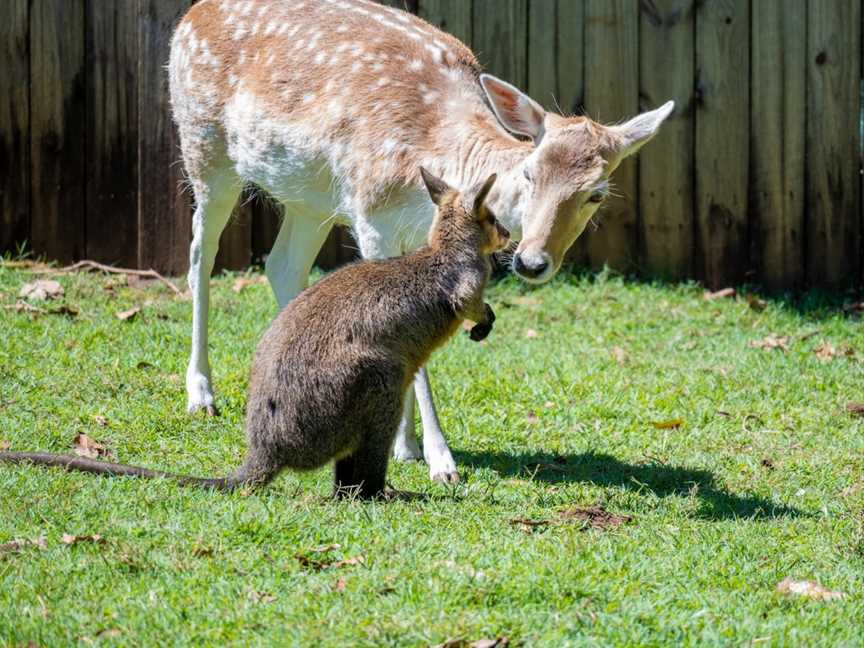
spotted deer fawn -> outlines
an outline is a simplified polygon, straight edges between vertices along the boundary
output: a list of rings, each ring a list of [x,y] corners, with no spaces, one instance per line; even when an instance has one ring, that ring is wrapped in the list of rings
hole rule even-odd
[[[311,264],[335,222],[351,226],[364,259],[394,257],[422,244],[435,210],[418,180],[420,164],[461,190],[495,173],[499,174],[488,203],[519,244],[513,259],[513,271],[528,282],[546,282],[558,271],[566,252],[609,192],[609,176],[621,161],[651,139],[674,108],[673,102],[614,126],[604,126],[586,117],[566,117],[550,113],[510,84],[483,72],[470,48],[413,15],[366,0],[199,0],[181,20],[173,38],[169,69],[171,98],[187,175],[196,199],[188,281],[193,295],[192,349],[186,379],[189,411],[214,408],[214,399],[208,355],[209,280],[222,232],[245,183],[254,183],[284,205],[285,216],[264,268],[279,305],[284,308],[306,285]],[[424,430],[423,452],[433,480],[457,481],[457,469],[439,425],[426,371],[419,369],[414,385]],[[414,398],[409,394],[393,451],[398,460],[421,457],[414,431]]]

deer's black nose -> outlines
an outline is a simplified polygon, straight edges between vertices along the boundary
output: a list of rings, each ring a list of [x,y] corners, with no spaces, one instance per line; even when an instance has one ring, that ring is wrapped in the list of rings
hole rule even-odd
[[[517,254],[514,258],[514,269],[517,273],[530,278],[540,277],[549,266],[549,262],[542,258],[536,260],[531,263],[526,263],[522,256]]]

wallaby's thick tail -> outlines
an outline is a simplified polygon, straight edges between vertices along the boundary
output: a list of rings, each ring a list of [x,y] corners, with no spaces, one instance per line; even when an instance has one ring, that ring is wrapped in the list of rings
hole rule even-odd
[[[19,463],[26,463],[63,468],[106,476],[123,476],[145,478],[163,478],[173,480],[183,485],[192,485],[224,491],[232,491],[245,482],[238,479],[237,474],[224,478],[200,478],[186,476],[134,466],[100,461],[69,455],[33,452],[0,452],[0,462]]]

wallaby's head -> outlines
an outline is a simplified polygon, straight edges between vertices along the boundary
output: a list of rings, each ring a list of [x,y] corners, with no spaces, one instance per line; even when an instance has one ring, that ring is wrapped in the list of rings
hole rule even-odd
[[[436,248],[449,243],[460,242],[474,244],[482,254],[487,255],[502,249],[508,244],[510,233],[497,220],[495,216],[484,202],[496,179],[496,174],[492,174],[484,181],[464,192],[459,192],[441,179],[421,167],[420,172],[432,200],[437,207],[436,217],[430,230],[428,240],[430,247]]]

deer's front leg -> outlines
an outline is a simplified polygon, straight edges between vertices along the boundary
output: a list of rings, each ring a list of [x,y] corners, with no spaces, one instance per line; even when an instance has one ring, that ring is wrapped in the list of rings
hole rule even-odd
[[[414,388],[423,426],[423,449],[424,457],[429,467],[430,479],[445,483],[457,483],[460,479],[453,457],[442,432],[433,400],[431,388],[425,368],[421,368],[416,375],[414,382]]]

